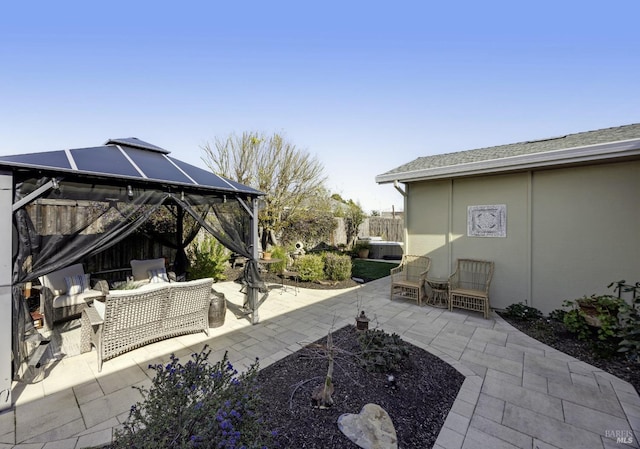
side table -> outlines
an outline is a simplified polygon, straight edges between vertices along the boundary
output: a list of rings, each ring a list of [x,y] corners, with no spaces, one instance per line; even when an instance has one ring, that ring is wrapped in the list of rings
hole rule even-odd
[[[431,288],[432,292],[428,300],[428,304],[435,307],[444,308],[448,308],[449,294],[449,282],[448,278],[427,278],[426,282],[429,286]]]
[[[91,345],[94,345],[98,354],[98,360],[100,361],[101,340],[102,326],[104,322],[94,307],[86,307],[83,311],[81,318],[81,347],[80,352],[82,353],[91,351]]]

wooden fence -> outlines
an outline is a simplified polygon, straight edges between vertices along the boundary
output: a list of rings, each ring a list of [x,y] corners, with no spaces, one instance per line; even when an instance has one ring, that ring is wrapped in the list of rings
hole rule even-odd
[[[358,237],[382,237],[383,240],[388,241],[403,242],[404,230],[404,220],[401,218],[370,217],[365,219],[358,229]],[[337,227],[333,234],[330,244],[334,245],[347,244],[347,237],[343,218],[336,218]]]

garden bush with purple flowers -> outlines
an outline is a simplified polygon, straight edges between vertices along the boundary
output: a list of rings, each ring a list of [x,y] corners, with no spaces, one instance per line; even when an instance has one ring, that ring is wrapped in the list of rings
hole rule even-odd
[[[226,352],[222,359],[213,365],[208,362],[210,352],[206,345],[201,352],[193,355],[184,366],[174,354],[167,365],[149,365],[156,373],[150,389],[135,387],[142,393],[144,400],[132,406],[122,430],[117,432],[113,448],[159,448],[164,447],[181,448],[258,449],[272,448],[275,434],[267,429],[257,412],[259,398],[257,382],[258,360],[245,373],[239,374],[229,361]]]

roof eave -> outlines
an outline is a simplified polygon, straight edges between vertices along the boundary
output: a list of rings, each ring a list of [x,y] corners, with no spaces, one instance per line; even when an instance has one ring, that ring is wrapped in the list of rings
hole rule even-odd
[[[523,171],[539,168],[546,168],[605,161],[640,156],[640,139],[629,140],[592,145],[509,157],[454,165],[394,173],[387,173],[376,176],[375,181],[379,184],[392,183],[396,181],[407,183],[419,181],[492,174],[504,172]]]

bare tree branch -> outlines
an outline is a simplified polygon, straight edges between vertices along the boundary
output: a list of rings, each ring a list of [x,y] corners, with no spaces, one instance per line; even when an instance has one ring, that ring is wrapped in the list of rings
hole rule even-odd
[[[276,133],[271,136],[255,132],[244,132],[241,136],[233,135],[223,139],[216,138],[213,147],[209,142],[202,147],[204,154],[203,161],[216,174],[255,188],[265,193],[265,207],[260,211],[259,218],[263,245],[276,243],[275,238],[292,223],[301,220],[310,202],[319,196],[324,196],[326,203],[329,199],[324,186],[326,179],[323,166],[317,158],[289,142],[281,135]]]

